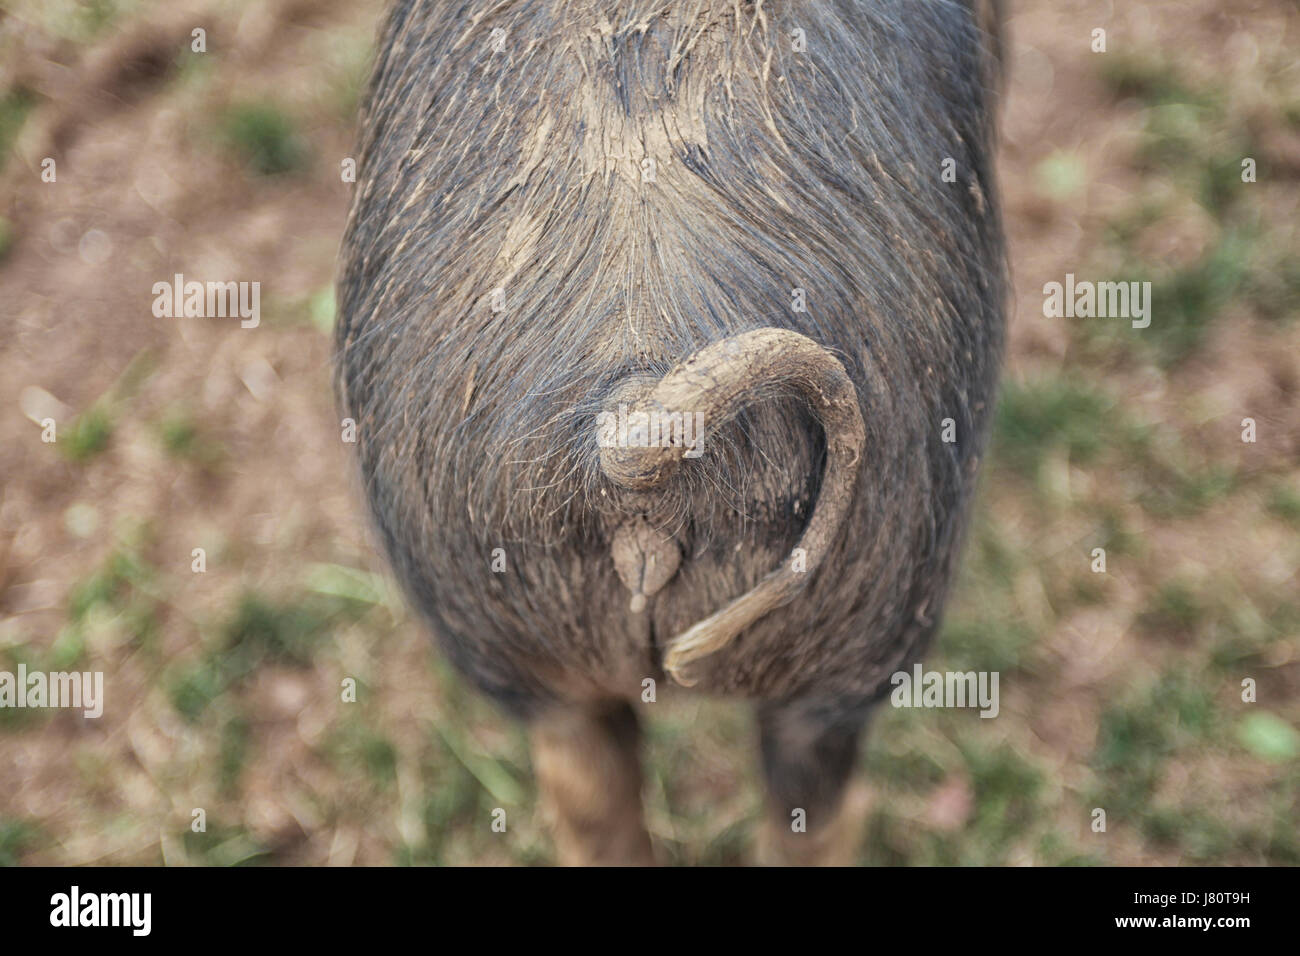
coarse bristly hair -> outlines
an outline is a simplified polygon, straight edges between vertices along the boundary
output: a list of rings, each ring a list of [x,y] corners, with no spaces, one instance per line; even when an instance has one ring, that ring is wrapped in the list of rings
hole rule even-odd
[[[395,570],[458,664],[484,689],[520,713],[554,697],[637,693],[642,677],[659,673],[660,642],[744,592],[787,555],[817,498],[826,442],[807,406],[785,393],[748,406],[710,434],[704,455],[651,494],[629,494],[602,474],[593,422],[623,383],[655,380],[704,345],[763,326],[795,330],[833,352],[856,385],[866,430],[855,498],[832,552],[801,594],[704,664],[701,687],[753,696],[868,695],[920,651],[940,613],[986,433],[1003,341],[1004,262],[992,167],[993,90],[979,18],[969,5],[941,0],[789,0],[785,2],[528,0],[475,3],[398,0],[387,19],[363,113],[355,200],[343,246],[337,337],[340,404],[358,423],[358,454],[372,511]],[[614,527],[640,513],[682,548],[681,569],[640,617],[631,613],[608,551]],[[958,440],[941,440],[942,420],[951,418]],[[499,547],[508,565],[502,574],[489,567]]]

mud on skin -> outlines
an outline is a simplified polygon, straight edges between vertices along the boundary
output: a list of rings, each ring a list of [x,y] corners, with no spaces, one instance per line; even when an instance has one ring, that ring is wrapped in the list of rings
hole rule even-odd
[[[506,2],[493,5],[407,1],[391,9],[361,119],[358,186],[342,252],[336,375],[343,413],[357,420],[359,462],[373,517],[399,580],[450,656],[478,687],[532,725],[539,773],[572,861],[647,861],[636,810],[635,719],[628,706],[649,676],[760,702],[764,763],[777,819],[790,806],[810,807],[810,831],[834,817],[869,700],[922,653],[941,613],[987,430],[1003,342],[1004,261],[992,158],[997,17],[984,4],[895,2]],[[643,410],[705,411],[704,455],[682,461],[680,449],[601,449],[595,420],[621,402]],[[807,552],[807,572],[790,570],[795,547]],[[941,440],[943,419],[954,420],[957,441]],[[495,548],[505,551],[505,572],[490,570]],[[957,182],[940,176],[951,157]]]

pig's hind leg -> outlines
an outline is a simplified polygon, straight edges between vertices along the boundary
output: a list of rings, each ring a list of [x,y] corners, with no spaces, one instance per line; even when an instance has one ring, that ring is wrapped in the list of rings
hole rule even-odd
[[[867,787],[850,783],[871,701],[834,698],[759,704],[757,710],[762,771],[767,792],[768,812],[760,838],[759,859],[765,863],[797,865],[852,865],[855,861],[868,808]]]
[[[551,820],[559,861],[567,865],[652,865],[654,861],[643,819],[641,796],[642,778],[638,753],[639,731],[636,715],[626,701],[559,705],[531,719],[529,727],[534,767],[544,811]]]

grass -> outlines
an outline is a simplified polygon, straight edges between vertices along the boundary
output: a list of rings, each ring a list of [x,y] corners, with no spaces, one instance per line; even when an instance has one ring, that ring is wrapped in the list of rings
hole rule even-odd
[[[193,456],[198,445],[198,429],[191,417],[184,414],[173,414],[164,419],[159,425],[159,435],[163,446],[168,455],[174,458],[187,458]]]
[[[170,408],[155,424],[158,442],[166,456],[173,461],[190,463],[209,471],[217,469],[227,457],[227,451],[222,443],[208,436],[201,428],[193,413],[187,406],[178,405]]]
[[[865,862],[876,865],[1005,865],[1040,839],[1048,838],[1049,795],[1046,772],[1035,760],[1007,742],[993,742],[977,728],[935,714],[882,708],[866,754],[865,769],[878,794],[869,823]],[[957,781],[969,795],[969,816],[954,829],[938,829],[920,822],[917,812],[949,781]],[[1081,851],[1060,834],[1050,834],[1050,850],[1062,861],[1080,858]],[[944,746],[936,749],[936,730]]]
[[[1155,350],[1157,362],[1167,367],[1175,365],[1200,348],[1213,324],[1243,288],[1248,278],[1254,241],[1243,233],[1230,232],[1217,242],[1204,258],[1190,266],[1175,271],[1153,281],[1150,298],[1153,318],[1150,327],[1141,331],[1140,341]]]
[[[1115,99],[1134,98],[1146,104],[1183,103],[1191,98],[1191,92],[1182,80],[1174,64],[1160,56],[1147,53],[1132,55],[1116,51],[1098,59],[1101,81]]]
[[[1205,614],[1205,609],[1196,589],[1190,584],[1183,582],[1170,582],[1160,586],[1146,610],[1139,615],[1138,624],[1146,631],[1166,635],[1184,634],[1195,629]]]
[[[1256,242],[1253,247],[1250,271],[1244,281],[1240,292],[1254,314],[1267,321],[1280,325],[1292,323],[1300,311],[1296,304],[1300,299],[1300,262],[1294,255],[1294,238],[1290,236],[1279,236],[1265,241]]]
[[[219,789],[223,794],[230,795],[238,792],[240,778],[246,765],[252,744],[252,731],[248,720],[242,716],[236,716],[225,722],[221,729],[217,779]]]
[[[324,607],[321,602],[305,600],[283,603],[274,603],[255,593],[248,593],[240,600],[237,611],[224,627],[224,651],[228,660],[233,657],[248,658],[248,664],[238,666],[239,670],[251,670],[253,660],[303,667],[309,665],[320,636],[329,630],[334,609]]]
[[[1184,443],[1179,429],[1167,424],[1150,424],[1129,411],[1130,404],[1089,385],[1078,384],[1059,377],[1048,376],[1021,382],[1005,382],[994,420],[989,482],[1006,480],[1006,473],[1028,482],[1045,508],[1044,515],[1078,507],[1093,511],[1103,526],[1110,526],[1087,547],[1103,546],[1110,552],[1132,552],[1140,543],[1123,528],[1122,513],[1115,508],[1113,492],[1122,492],[1122,499],[1135,500],[1149,516],[1163,520],[1194,517],[1236,493],[1243,481],[1232,463],[1218,461]],[[1061,473],[1076,468],[1092,477],[1093,491],[1070,498],[1055,487]],[[1094,585],[1082,584],[1085,593],[1095,591]]]
[[[243,827],[216,825],[209,816],[206,831],[196,833],[188,827],[183,836],[183,845],[191,860],[207,866],[234,866],[255,864],[266,860],[272,852]]]
[[[114,430],[113,422],[107,410],[98,406],[93,406],[73,420],[62,436],[56,436],[56,444],[67,460],[77,463],[84,463],[104,451],[108,446]]]
[[[1182,751],[1213,746],[1221,728],[1219,715],[1207,683],[1181,670],[1171,669],[1152,682],[1131,689],[1122,699],[1105,707],[1101,715],[1092,764],[1099,786],[1089,802],[1106,810],[1109,817],[1121,819],[1141,818],[1147,812],[1168,762]]]
[[[1232,466],[1224,464],[1195,465],[1184,461],[1154,459],[1147,465],[1148,475],[1138,496],[1138,501],[1146,512],[1156,518],[1168,519],[1192,517],[1203,512],[1218,502],[1228,498],[1238,486],[1238,478]]]
[[[1275,714],[1267,711],[1258,711],[1241,719],[1236,726],[1236,738],[1241,745],[1260,759],[1273,763],[1285,763],[1296,760],[1300,753],[1300,733]]]
[[[1042,814],[1041,802],[1044,789],[1044,773],[1008,744],[989,745],[982,739],[977,743],[973,739],[959,744],[974,791],[974,814],[970,825],[973,832],[963,834],[964,849],[950,862],[963,865],[998,865],[1006,862],[1008,852],[1012,846],[1022,841]]]
[[[1270,490],[1267,502],[1267,510],[1274,515],[1293,527],[1300,527],[1300,489],[1288,481],[1280,481]]]
[[[123,534],[115,548],[97,570],[73,587],[68,597],[68,623],[53,647],[56,657],[67,657],[84,647],[88,633],[110,629],[122,637],[121,643],[135,648],[154,649],[157,642],[160,604],[155,585],[157,573],[144,556],[153,534],[147,527],[138,527]],[[65,653],[59,655],[60,647],[67,647]]]
[[[367,781],[377,789],[383,790],[392,786],[396,781],[398,753],[393,743],[359,717],[346,717],[341,724],[333,729],[331,738],[326,745],[326,751],[340,771],[358,779]]]
[[[106,34],[107,28],[138,8],[140,0],[15,0],[12,4],[16,13],[28,22],[38,23],[43,30],[60,38],[79,45],[89,45]]]
[[[136,352],[125,365],[111,385],[68,425],[61,428],[56,432],[55,446],[66,460],[76,463],[84,463],[97,456],[108,448],[116,428],[115,421],[123,415],[129,402],[157,370],[157,350],[147,347]]]
[[[945,751],[934,747],[930,741],[925,740],[925,712],[909,709],[882,708],[873,722],[873,729],[867,743],[863,764],[868,778],[885,781],[892,787],[899,787],[916,792],[926,792],[939,785],[949,773],[948,762],[939,755]]]
[[[336,312],[335,293],[332,286],[325,286],[308,296],[281,299],[269,297],[263,299],[263,323],[276,328],[290,328],[300,326],[312,327],[327,335],[332,334]]]
[[[1247,659],[1294,634],[1297,621],[1297,606],[1271,592],[1260,593],[1255,582],[1236,580],[1235,575],[1220,578],[1211,584],[1209,591],[1212,596],[1207,615],[1212,654],[1210,661],[1214,666],[1225,666],[1218,658],[1230,645],[1235,645],[1241,659]]]
[[[1300,285],[1300,269],[1292,256],[1279,252],[1294,245],[1289,237],[1263,225],[1259,197],[1269,174],[1257,172],[1257,182],[1243,182],[1242,159],[1266,155],[1252,132],[1260,123],[1235,113],[1223,91],[1186,80],[1173,63],[1161,57],[1116,55],[1102,58],[1100,78],[1116,99],[1134,99],[1143,107],[1141,138],[1132,164],[1143,174],[1163,179],[1176,188],[1162,191],[1169,199],[1142,202],[1102,228],[1119,261],[1127,263],[1125,279],[1153,282],[1151,327],[1125,336],[1099,322],[1080,325],[1080,337],[1101,341],[1111,352],[1136,346],[1162,368],[1173,368],[1203,349],[1211,329],[1226,313],[1247,307],[1260,317],[1275,321],[1292,318]],[[1204,209],[1217,231],[1204,255],[1197,261],[1172,269],[1159,261],[1147,261],[1132,247],[1143,227],[1182,213],[1173,204],[1190,198]]]
[[[78,3],[76,15],[78,19],[79,32],[87,38],[95,36],[115,20],[118,14],[119,3],[114,0],[82,0]]]
[[[135,588],[147,584],[152,572],[139,550],[143,542],[139,538],[133,541],[128,539],[120,543],[118,549],[111,553],[100,568],[75,586],[69,595],[68,618],[71,623],[81,623],[92,610],[101,605],[117,608],[125,607]]]
[[[142,557],[148,534],[137,531],[125,534],[98,568],[72,586],[67,596],[64,622],[46,645],[17,644],[9,647],[6,655],[14,667],[20,660],[30,670],[63,671],[85,667],[92,639],[106,638],[108,644],[133,648],[153,649],[157,638],[159,604],[152,584],[155,572]],[[49,718],[50,712],[0,709],[0,722],[17,729]]]
[[[36,96],[23,89],[11,89],[0,95],[0,172],[3,170],[13,150],[22,129],[36,104]]]
[[[444,760],[433,760],[423,768],[424,796],[420,814],[424,840],[422,844],[407,848],[399,858],[403,862],[440,865],[448,862],[448,852],[456,842],[462,830],[471,825],[466,821],[477,821],[484,832],[488,830],[483,822],[491,808],[484,807],[484,792],[474,777],[462,765]]]
[[[307,165],[309,149],[296,124],[282,108],[270,102],[242,103],[231,108],[222,119],[221,133],[228,145],[254,173],[265,176],[278,176],[302,170]]]
[[[196,723],[210,704],[227,690],[230,681],[219,660],[212,656],[205,656],[198,661],[182,669],[172,680],[169,692],[173,707],[187,722]]]
[[[1026,653],[1034,644],[1034,632],[1022,621],[1018,621],[1009,615],[1000,620],[984,618],[976,614],[968,616],[957,614],[948,619],[938,643],[947,663],[955,670],[966,670],[1008,672],[1020,666]]]
[[[1141,227],[1139,219],[1114,222],[1108,229],[1109,240],[1127,264],[1116,281],[1150,283],[1149,297],[1150,323],[1147,328],[1133,328],[1124,320],[1082,320],[1071,326],[1076,343],[1099,357],[1128,353],[1133,359],[1148,361],[1163,369],[1173,369],[1202,349],[1213,327],[1231,310],[1254,285],[1279,283],[1277,278],[1260,279],[1264,273],[1257,263],[1265,245],[1252,228],[1230,229],[1218,237],[1199,260],[1176,268],[1144,261],[1131,247]]]
[[[40,828],[33,823],[7,816],[0,816],[0,867],[10,867],[19,865],[25,852],[40,842]]]
[[[523,864],[552,862],[552,853],[540,833],[532,810],[537,799],[522,729],[503,724],[498,713],[485,700],[470,692],[442,660],[435,660],[430,675],[421,675],[438,689],[438,707],[417,725],[419,730],[414,754],[361,718],[369,715],[349,716],[332,737],[330,751],[337,765],[351,767],[357,778],[366,780],[369,791],[391,800],[402,759],[411,759],[419,785],[412,813],[415,830],[395,848],[394,862],[405,865],[438,865],[473,862],[490,852],[495,859],[508,858]],[[491,830],[494,809],[506,810],[506,833]],[[495,742],[486,744],[481,737],[486,731]]]
[[[1116,435],[1123,437],[1128,428],[1113,400],[1097,389],[1072,383],[1058,377],[1026,382],[1007,381],[1003,386],[995,416],[993,432],[993,460],[1025,478],[1037,479],[1039,470],[1048,456],[1059,449],[1071,460],[1085,464],[1094,460],[1102,450],[1114,444]]]
[[[337,626],[355,618],[360,611],[354,602],[311,594],[285,602],[273,601],[255,592],[248,592],[239,599],[236,609],[221,626],[217,641],[196,659],[177,667],[170,682],[170,694],[173,705],[184,719],[192,723],[198,722],[214,700],[236,687],[263,666],[310,667],[317,651]]]
[[[1062,470],[1077,469],[1092,475],[1095,484],[1124,490],[1124,497],[1136,500],[1148,515],[1165,520],[1198,515],[1238,490],[1243,481],[1231,463],[1217,461],[1183,443],[1180,430],[1167,424],[1152,425],[1131,414],[1127,403],[1092,386],[1078,384],[1057,376],[1045,376],[1025,381],[1008,380],[1003,386],[994,421],[987,485],[1011,480],[1028,483],[1046,508],[1043,515],[1081,506],[1093,512],[1104,529],[1088,547],[1103,546],[1111,553],[1133,553],[1141,542],[1124,528],[1124,516],[1103,487],[1077,500],[1063,496],[1054,486]],[[1275,494],[1277,506],[1286,512],[1286,491]]]

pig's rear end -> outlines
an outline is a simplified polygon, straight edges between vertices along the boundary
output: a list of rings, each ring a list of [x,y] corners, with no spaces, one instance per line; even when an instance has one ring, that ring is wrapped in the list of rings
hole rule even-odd
[[[548,3],[523,0],[481,7],[452,3],[398,2],[384,30],[363,118],[358,185],[340,275],[339,380],[344,412],[355,419],[365,492],[395,571],[455,662],[482,689],[533,725],[541,782],[555,804],[560,836],[576,859],[636,859],[647,851],[636,817],[635,715],[646,677],[759,700],[765,769],[777,820],[802,809],[810,824],[794,853],[825,849],[867,706],[895,671],[916,659],[938,621],[983,443],[1002,343],[1002,251],[992,174],[992,62],[985,12],[954,3]],[[662,440],[646,448],[641,421],[702,421],[693,452]]]

